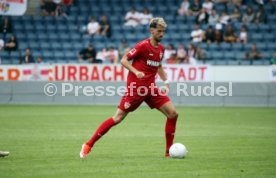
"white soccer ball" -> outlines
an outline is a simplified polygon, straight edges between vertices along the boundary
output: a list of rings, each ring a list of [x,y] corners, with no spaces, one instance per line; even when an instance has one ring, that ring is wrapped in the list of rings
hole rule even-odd
[[[169,154],[171,158],[182,158],[186,157],[187,153],[188,152],[186,148],[183,144],[179,143],[176,143],[172,145],[169,150]]]

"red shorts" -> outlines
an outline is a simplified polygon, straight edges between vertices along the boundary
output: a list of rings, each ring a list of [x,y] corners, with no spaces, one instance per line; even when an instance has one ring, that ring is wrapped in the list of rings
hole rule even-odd
[[[160,91],[156,88],[154,89],[154,93],[153,95],[150,93],[144,96],[141,96],[136,93],[132,93],[134,94],[131,96],[127,93],[122,97],[119,106],[117,107],[126,112],[131,112],[135,110],[141,105],[144,100],[151,109],[155,108],[158,109],[165,103],[170,101],[169,97],[163,94],[160,94]]]

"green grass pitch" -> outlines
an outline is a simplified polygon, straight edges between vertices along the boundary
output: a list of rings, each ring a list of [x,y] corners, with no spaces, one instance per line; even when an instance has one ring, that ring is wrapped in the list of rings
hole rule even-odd
[[[162,114],[155,110],[151,110],[146,107],[142,107],[132,113],[120,124],[110,130],[94,147],[91,154],[84,160],[79,159],[79,153],[82,143],[90,137],[101,122],[115,112],[116,106],[66,106],[22,105],[0,105],[0,150],[10,150],[10,156],[0,159],[0,178],[40,178],[44,177],[57,178],[86,178],[91,177],[102,178],[106,177],[127,178],[135,177],[140,178],[181,178],[204,177],[217,178],[234,177],[246,177],[250,178],[261,177],[276,177],[276,108],[235,108],[205,107],[176,107],[180,115],[178,122],[175,141],[185,144],[188,149],[188,156],[184,159],[171,159],[163,157],[165,144],[164,133],[165,120]]]

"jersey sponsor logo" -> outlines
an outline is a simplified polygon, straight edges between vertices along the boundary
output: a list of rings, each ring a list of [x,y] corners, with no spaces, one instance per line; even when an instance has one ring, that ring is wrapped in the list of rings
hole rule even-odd
[[[124,104],[124,108],[127,109],[132,105],[128,102],[125,102]]]
[[[147,65],[151,66],[158,67],[160,66],[160,62],[155,61],[148,59],[147,61]]]
[[[154,54],[153,53],[149,53],[149,56],[154,56]]]
[[[129,52],[132,56],[136,51],[136,49],[134,48],[129,51]]]

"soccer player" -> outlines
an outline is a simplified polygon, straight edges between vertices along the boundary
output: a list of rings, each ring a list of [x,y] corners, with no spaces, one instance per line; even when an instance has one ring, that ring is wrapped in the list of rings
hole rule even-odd
[[[122,58],[121,63],[125,68],[129,70],[127,80],[127,92],[121,99],[121,101],[115,114],[103,122],[98,128],[90,140],[83,144],[80,153],[80,158],[85,158],[91,150],[96,141],[100,139],[105,134],[114,126],[122,121],[129,113],[137,109],[144,100],[148,104],[151,109],[155,108],[162,112],[167,118],[165,128],[166,147],[165,156],[169,158],[169,147],[173,144],[174,136],[178,114],[173,104],[170,100],[169,97],[158,89],[155,84],[155,77],[157,73],[165,84],[166,91],[169,92],[169,83],[167,79],[166,74],[161,64],[164,53],[164,46],[160,44],[165,32],[167,26],[163,18],[153,18],[150,22],[150,38],[144,40],[140,42],[126,54]],[[128,61],[133,60],[132,64]],[[146,90],[148,90],[147,94],[145,95]]]

